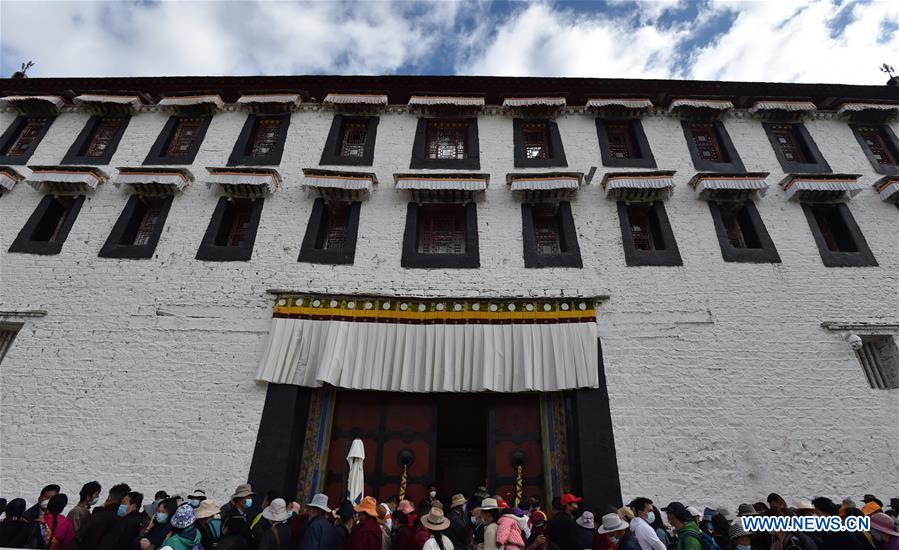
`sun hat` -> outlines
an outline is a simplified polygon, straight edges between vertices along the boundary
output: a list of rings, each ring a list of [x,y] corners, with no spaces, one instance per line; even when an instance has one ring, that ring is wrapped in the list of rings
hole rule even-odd
[[[354,507],[351,501],[345,499],[334,511],[337,517],[344,521],[346,521],[353,517],[354,513]]]
[[[475,491],[473,494],[474,497],[484,499],[482,498],[486,498],[489,494],[486,487],[484,486],[479,486]]]
[[[451,522],[445,517],[442,510],[432,507],[428,514],[421,518],[421,524],[429,530],[440,531],[447,529]]]
[[[865,516],[869,516],[875,513],[880,510],[881,510],[881,506],[876,503],[878,502],[871,501],[864,505],[861,511]]]
[[[482,510],[492,510],[499,509],[499,507],[496,499],[492,498],[484,498],[481,503],[482,504],[478,507]]]
[[[732,540],[744,536],[750,536],[750,533],[744,530],[742,526],[742,522],[734,522],[729,529],[729,538]]]
[[[618,531],[628,528],[629,523],[623,520],[615,513],[610,513],[602,516],[602,526],[596,531],[600,534]]]
[[[435,499],[435,500],[431,501],[431,508],[436,508],[441,510],[445,509],[443,503],[439,500]]]
[[[242,498],[255,495],[250,484],[248,483],[244,483],[239,485],[238,484],[236,491],[231,495],[230,499]]]
[[[681,522],[692,520],[694,516],[691,511],[681,503],[676,501],[671,503],[667,506],[662,508],[661,511],[669,512]],[[698,512],[695,508],[694,511]]]
[[[696,507],[692,506],[687,506],[686,510],[692,518],[698,517],[702,517],[703,515]],[[666,511],[663,507],[662,511]]]
[[[397,506],[397,510],[407,515],[414,512],[414,507],[412,503],[408,500],[401,500]]]
[[[733,521],[736,516],[730,512],[730,510],[726,507],[720,507],[716,509],[717,514],[722,516],[729,521]]]
[[[589,511],[584,511],[579,518],[575,519],[577,524],[584,528],[591,529],[591,530],[595,528],[594,517],[593,513]]]
[[[357,512],[364,513],[372,517],[378,517],[377,508],[377,502],[373,497],[369,496],[368,497],[364,497],[360,503],[354,507],[354,511]]]
[[[874,502],[878,500],[874,495],[870,494],[865,494],[863,497],[862,501],[866,503],[870,502]]]
[[[281,522],[287,520],[289,516],[288,515],[286,502],[281,498],[275,498],[262,512],[262,516],[267,519],[273,522]]]
[[[321,494],[315,494],[307,506],[314,507],[324,511],[325,513],[329,513],[332,511],[328,506],[328,499],[327,495]]]
[[[464,495],[460,494],[456,494],[451,497],[450,507],[453,508],[464,505],[467,501]]]
[[[897,530],[893,520],[891,517],[884,513],[880,512],[871,515],[871,528],[883,533],[896,537],[899,537],[899,530]]]
[[[571,503],[577,503],[582,501],[583,499],[575,496],[571,493],[566,493],[561,496],[560,501],[561,506],[565,506]]]
[[[814,510],[814,506],[809,500],[805,499],[798,499],[794,508],[796,510]]]
[[[759,515],[759,512],[755,509],[753,505],[748,503],[741,503],[738,508],[738,516],[744,516]]]
[[[203,519],[215,516],[220,513],[220,508],[214,499],[203,499],[201,502],[195,513],[196,519]]]
[[[541,510],[537,510],[530,514],[528,521],[528,525],[539,526],[543,525],[546,522],[547,518],[545,513]]]
[[[206,494],[204,490],[200,489],[196,489],[188,495],[188,499],[193,499],[202,501],[206,499]]]
[[[181,504],[176,510],[170,520],[171,526],[177,528],[186,528],[194,524],[196,520],[195,510],[188,504]]]

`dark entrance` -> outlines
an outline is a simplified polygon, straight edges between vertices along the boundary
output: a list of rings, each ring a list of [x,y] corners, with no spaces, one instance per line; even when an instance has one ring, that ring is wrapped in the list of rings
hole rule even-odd
[[[441,499],[448,500],[452,494],[459,492],[469,495],[479,486],[487,482],[487,445],[488,403],[484,396],[477,395],[462,397],[452,394],[442,394],[436,399],[438,411],[436,482]]]

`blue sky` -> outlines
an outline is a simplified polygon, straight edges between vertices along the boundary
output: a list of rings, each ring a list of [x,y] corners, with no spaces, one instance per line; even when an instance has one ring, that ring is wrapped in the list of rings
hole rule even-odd
[[[124,76],[288,74],[454,74],[708,79],[882,84],[886,77],[876,69],[884,62],[899,66],[899,0],[790,0],[741,2],[709,0],[506,2],[277,2],[273,1],[141,2],[24,2],[0,0],[0,71],[9,76],[23,60],[35,60],[31,76]]]

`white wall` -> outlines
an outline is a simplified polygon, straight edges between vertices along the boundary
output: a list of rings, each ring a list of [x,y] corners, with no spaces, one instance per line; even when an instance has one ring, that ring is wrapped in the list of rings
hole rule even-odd
[[[0,496],[34,499],[43,484],[58,481],[72,498],[84,482],[97,478],[105,487],[123,480],[150,494],[160,488],[182,493],[200,485],[221,502],[248,472],[266,389],[252,381],[268,327],[273,288],[312,292],[506,296],[609,295],[599,317],[623,494],[704,504],[735,504],[777,491],[789,499],[819,495],[897,494],[899,483],[899,393],[871,390],[855,357],[839,335],[820,328],[824,320],[895,322],[899,308],[899,211],[868,188],[849,205],[880,266],[865,268],[824,268],[799,203],[788,202],[776,184],[783,175],[759,121],[737,115],[724,122],[748,170],[769,171],[772,190],[756,204],[782,259],[782,264],[724,263],[708,209],[685,185],[694,172],[678,119],[655,114],[643,123],[659,168],[677,170],[676,191],[666,207],[684,263],[682,267],[625,267],[617,212],[598,184],[603,174],[593,118],[579,113],[561,116],[559,125],[570,169],[599,172],[572,203],[585,268],[529,270],[523,268],[520,208],[504,182],[513,165],[511,118],[484,114],[479,119],[482,170],[492,181],[478,207],[481,268],[477,270],[405,270],[399,264],[407,196],[393,188],[392,173],[408,170],[417,117],[406,113],[381,116],[373,168],[382,184],[363,206],[354,266],[323,266],[295,262],[314,197],[300,187],[303,167],[317,167],[332,113],[308,110],[293,115],[281,166],[284,189],[265,202],[251,262],[200,262],[194,258],[218,196],[197,182],[176,197],[153,260],[107,260],[96,256],[126,201],[127,191],[105,183],[87,199],[59,256],[8,254],[6,250],[41,198],[24,183],[0,198],[0,310],[47,309],[45,318],[28,319],[0,368]],[[845,122],[821,118],[806,125],[835,172],[861,173],[867,185],[878,179]],[[202,179],[206,166],[225,166],[246,114],[226,111],[215,116],[191,171]],[[144,111],[133,118],[108,168],[140,165],[165,122],[166,114]],[[69,110],[58,117],[28,164],[58,164],[89,116]],[[15,115],[5,112],[0,127],[7,128]]]

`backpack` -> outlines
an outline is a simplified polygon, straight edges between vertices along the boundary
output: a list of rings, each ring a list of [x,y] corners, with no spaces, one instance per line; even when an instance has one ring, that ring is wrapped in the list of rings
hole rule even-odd
[[[698,533],[694,531],[684,531],[682,535],[688,536],[699,540],[702,546],[703,550],[722,550],[718,544],[712,536],[706,533]]]

